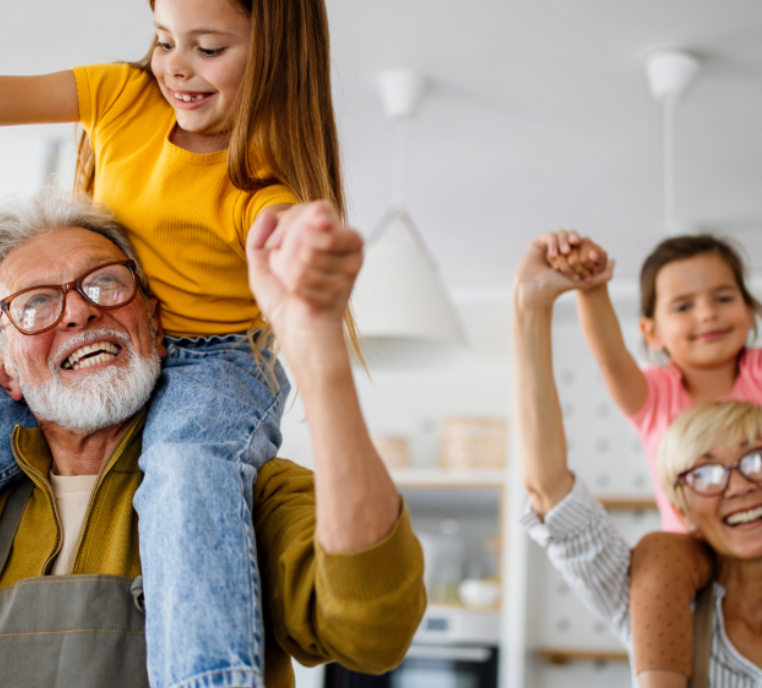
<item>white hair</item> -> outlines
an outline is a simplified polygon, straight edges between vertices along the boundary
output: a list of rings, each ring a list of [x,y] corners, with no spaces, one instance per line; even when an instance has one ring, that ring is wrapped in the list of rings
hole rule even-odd
[[[52,185],[31,196],[19,195],[10,196],[0,206],[0,265],[11,251],[42,235],[74,227],[82,228],[100,235],[112,242],[129,259],[135,261],[139,280],[145,294],[148,294],[148,283],[140,262],[126,234],[124,227],[116,221],[112,213],[105,208],[89,201],[76,199],[56,185]]]
[[[53,356],[48,365],[53,378],[40,386],[27,384],[17,361],[9,357],[17,372],[20,387],[28,406],[38,421],[47,421],[73,432],[91,433],[119,424],[132,416],[147,404],[161,372],[161,362],[154,338],[151,353],[144,357],[137,354],[128,335],[114,330],[102,329],[85,332],[66,342],[67,346],[78,346],[107,338],[116,340],[122,348],[120,355],[126,358],[127,365],[119,366],[113,365],[64,380]]]
[[[762,441],[762,407],[751,402],[731,401],[704,403],[680,414],[667,429],[659,447],[657,469],[663,491],[670,502],[684,511],[686,507],[682,485],[674,486],[677,476],[693,467],[702,456],[719,444],[737,444],[744,441],[755,443]]]

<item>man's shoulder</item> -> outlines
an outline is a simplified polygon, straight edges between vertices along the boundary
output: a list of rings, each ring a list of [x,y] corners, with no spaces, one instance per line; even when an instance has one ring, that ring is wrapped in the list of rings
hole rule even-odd
[[[315,526],[315,503],[314,480],[312,471],[286,459],[274,458],[267,462],[260,470],[253,492],[253,517],[258,543],[269,549],[277,547],[276,543],[283,537],[283,533],[294,528],[312,533]]]
[[[299,494],[308,495],[314,499],[314,476],[313,471],[290,460],[276,457],[267,462],[259,471],[258,477],[254,489],[254,501],[259,502],[279,496],[288,497],[294,497]]]

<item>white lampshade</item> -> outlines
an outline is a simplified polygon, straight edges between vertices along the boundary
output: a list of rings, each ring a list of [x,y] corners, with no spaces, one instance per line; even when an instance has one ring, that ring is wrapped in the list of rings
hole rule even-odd
[[[397,121],[397,139],[394,170],[395,188],[392,205],[368,238],[363,267],[358,277],[353,296],[353,307],[365,357],[369,363],[397,365],[404,362],[431,360],[433,355],[466,343],[464,332],[437,272],[436,265],[403,202],[405,143],[404,121],[416,113],[428,81],[421,75],[411,70],[397,69],[381,72],[377,81],[386,114]],[[396,224],[402,226],[411,242],[392,238],[387,231]]]
[[[398,239],[383,238],[370,244],[366,250],[364,263],[356,284],[353,299],[354,308],[359,334],[370,344],[369,349],[383,350],[385,354],[413,351],[417,346],[420,352],[434,345],[466,345],[466,340],[462,327],[435,267],[415,244]]]

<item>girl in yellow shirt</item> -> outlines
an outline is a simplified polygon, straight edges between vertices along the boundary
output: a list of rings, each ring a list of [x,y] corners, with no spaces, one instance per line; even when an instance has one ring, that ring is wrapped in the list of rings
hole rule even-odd
[[[153,687],[263,686],[263,629],[254,533],[251,527],[252,487],[259,468],[276,453],[281,443],[279,423],[289,383],[274,356],[267,330],[248,288],[245,246],[249,230],[260,211],[288,212],[289,204],[325,199],[344,217],[343,193],[331,92],[327,17],[323,0],[151,0],[157,35],[149,55],[141,63],[92,66],[36,77],[0,77],[0,124],[79,122],[85,131],[79,152],[77,185],[111,210],[127,231],[161,306],[167,356],[145,429],[140,466],[146,475],[136,497],[147,614],[146,625],[149,676]],[[24,404],[6,401],[0,408],[0,430],[34,422]],[[323,270],[315,275],[315,290],[330,289],[331,271],[341,271],[343,256],[327,252]],[[19,472],[6,443],[0,442],[0,484]],[[319,205],[308,214],[318,232],[338,220],[331,210]],[[108,359],[98,365],[106,367],[116,358],[111,351],[97,352]],[[356,345],[351,319],[347,314],[347,332]]]

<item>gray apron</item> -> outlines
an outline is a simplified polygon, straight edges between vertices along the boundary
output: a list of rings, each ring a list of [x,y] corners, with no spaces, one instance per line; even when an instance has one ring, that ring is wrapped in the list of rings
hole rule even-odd
[[[10,688],[149,688],[146,665],[145,618],[142,609],[142,580],[100,575],[77,575],[73,576],[28,578],[0,591],[0,687]],[[13,490],[0,520],[0,573],[6,565],[21,518],[33,488],[31,480],[25,479]]]

